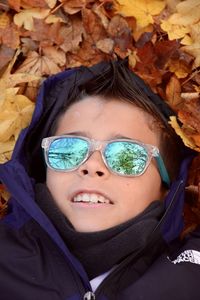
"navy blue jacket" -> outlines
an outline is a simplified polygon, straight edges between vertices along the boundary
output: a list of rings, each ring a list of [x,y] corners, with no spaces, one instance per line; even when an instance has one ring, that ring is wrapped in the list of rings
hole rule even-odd
[[[157,229],[163,241],[169,245],[170,255],[166,251],[153,262],[149,263],[153,243],[157,242],[155,234],[144,253],[140,254],[136,263],[132,264],[131,256],[124,261],[103,281],[94,294],[92,291],[88,277],[80,262],[73,256],[49,219],[38,206],[35,201],[34,187],[35,181],[28,173],[28,168],[25,154],[24,141],[30,134],[32,129],[39,121],[44,112],[47,99],[51,102],[51,92],[59,82],[70,80],[79,69],[58,74],[45,81],[40,91],[35,111],[30,126],[22,131],[18,140],[11,160],[4,164],[0,165],[0,181],[5,184],[11,195],[9,202],[8,214],[0,222],[0,300],[74,300],[85,299],[112,300],[117,299],[134,300],[200,300],[200,230],[198,230],[181,242],[177,239],[183,227],[182,215],[184,199],[184,191],[187,175],[188,165],[192,159],[188,154],[183,161],[178,178],[171,185],[170,190],[165,200],[165,212]]]

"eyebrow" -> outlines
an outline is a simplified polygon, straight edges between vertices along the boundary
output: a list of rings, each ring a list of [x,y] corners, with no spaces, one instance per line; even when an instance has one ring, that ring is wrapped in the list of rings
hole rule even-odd
[[[69,132],[62,134],[64,135],[68,135],[81,136],[89,138],[91,138],[90,134],[86,132],[80,131],[75,131],[73,132]],[[118,134],[116,134],[112,136],[110,137],[112,138],[106,140],[119,139],[125,139],[132,140],[135,138],[132,138]]]

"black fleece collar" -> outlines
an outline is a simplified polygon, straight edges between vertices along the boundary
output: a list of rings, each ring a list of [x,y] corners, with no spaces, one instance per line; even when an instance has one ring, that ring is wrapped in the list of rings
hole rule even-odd
[[[136,217],[124,223],[106,230],[100,231],[99,232],[85,233],[75,231],[73,227],[63,214],[59,211],[48,189],[45,184],[37,184],[35,189],[36,193],[36,200],[41,209],[45,212],[55,226],[70,250],[80,261],[83,265],[90,279],[91,279],[109,270],[130,255],[131,255],[133,259],[134,253],[138,256],[138,253],[143,251],[148,244],[150,236],[153,231],[159,222],[164,210],[162,201],[155,201],[142,213]]]

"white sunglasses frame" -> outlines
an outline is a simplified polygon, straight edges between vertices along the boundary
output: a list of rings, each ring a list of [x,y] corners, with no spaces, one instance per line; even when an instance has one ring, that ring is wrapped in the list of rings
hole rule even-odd
[[[159,150],[156,146],[149,144],[142,143],[141,141],[130,139],[117,139],[102,141],[96,140],[81,136],[75,135],[61,135],[59,136],[54,136],[43,138],[41,145],[44,151],[44,155],[46,164],[49,168],[55,171],[62,172],[70,172],[75,170],[79,168],[83,164],[87,161],[94,151],[99,151],[101,154],[104,163],[110,172],[119,176],[132,177],[136,177],[140,176],[144,174],[150,163],[152,158],[154,157],[157,163],[158,168],[162,181],[169,186],[170,182],[169,176],[163,160],[160,154]],[[137,144],[143,147],[146,151],[148,155],[148,159],[146,165],[144,169],[140,174],[132,175],[126,174],[122,174],[112,170],[109,166],[105,158],[104,153],[105,149],[107,145],[114,142],[125,142]],[[88,151],[86,156],[81,163],[77,166],[69,170],[62,170],[54,168],[50,165],[48,157],[48,153],[51,143],[56,140],[62,138],[78,138],[83,140],[87,142],[89,146]]]

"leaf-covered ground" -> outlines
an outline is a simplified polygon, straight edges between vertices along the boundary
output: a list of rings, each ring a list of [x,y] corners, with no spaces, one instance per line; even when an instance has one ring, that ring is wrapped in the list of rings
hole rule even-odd
[[[0,4],[0,159],[0,164],[10,159],[14,145],[21,129],[29,125],[38,89],[42,81],[49,76],[67,68],[83,65],[89,66],[102,60],[119,57],[123,58],[127,57],[131,68],[146,81],[147,81],[154,91],[162,96],[178,114],[179,123],[175,118],[171,118],[171,125],[181,137],[186,145],[200,152],[200,42],[200,0],[194,0],[93,0],[2,0]],[[194,228],[196,224],[200,222],[200,155],[198,155],[192,165],[188,182],[187,194],[189,195],[185,210],[187,230]],[[0,216],[4,214],[9,196],[2,185],[0,185]]]

